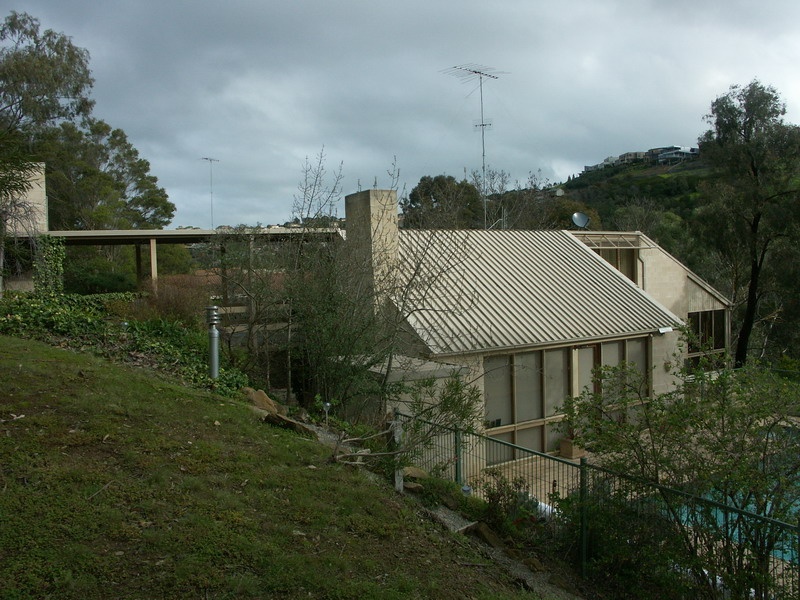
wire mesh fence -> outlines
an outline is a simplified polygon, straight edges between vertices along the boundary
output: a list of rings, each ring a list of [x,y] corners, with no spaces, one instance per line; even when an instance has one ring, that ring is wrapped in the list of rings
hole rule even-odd
[[[607,563],[635,556],[639,565],[649,571],[664,570],[662,580],[668,579],[685,588],[684,597],[787,599],[800,597],[800,525],[774,519],[592,465],[584,459],[578,462],[535,451],[486,436],[424,422],[430,442],[416,450],[412,462],[437,477],[454,481],[480,495],[483,483],[498,472],[510,480],[521,478],[530,494],[559,527],[574,537],[573,557],[579,570],[585,574],[593,568],[610,567]],[[401,414],[397,418],[408,425],[412,418]]]

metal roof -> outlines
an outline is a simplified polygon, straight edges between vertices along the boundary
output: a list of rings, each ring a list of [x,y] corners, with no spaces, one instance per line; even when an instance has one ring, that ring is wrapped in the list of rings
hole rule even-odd
[[[399,290],[405,291],[394,296],[395,304],[433,354],[441,355],[482,352],[569,343],[579,343],[656,332],[659,328],[673,326],[681,321],[567,231],[467,230],[400,230]]]

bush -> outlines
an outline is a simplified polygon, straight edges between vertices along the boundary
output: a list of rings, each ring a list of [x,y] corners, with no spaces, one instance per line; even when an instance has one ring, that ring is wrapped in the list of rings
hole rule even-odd
[[[179,321],[188,325],[195,326],[205,324],[205,308],[211,304],[211,286],[205,278],[191,275],[173,275],[160,278],[158,284],[158,294],[146,294],[135,307],[144,313],[136,318],[160,318]]]
[[[658,500],[651,498],[639,498],[635,500],[620,487],[614,491],[603,481],[599,481],[588,494],[584,505],[577,492],[564,498],[555,497],[554,502],[559,521],[556,531],[556,542],[563,553],[570,557],[574,564],[580,564],[581,519],[586,518],[587,535],[586,574],[589,579],[617,598],[636,598],[657,597],[666,599],[694,597],[687,588],[688,580],[681,576],[676,566],[680,564],[683,551],[679,533],[668,519],[661,514]]]
[[[106,326],[104,321],[106,314],[104,302],[96,298],[68,295],[7,294],[0,302],[0,333],[7,335],[48,339],[54,336],[82,339],[88,336],[101,336]]]
[[[123,294],[81,295],[62,295],[8,294],[0,300],[0,334],[40,340],[78,349],[91,348],[98,353],[116,360],[128,362],[166,372],[195,387],[210,388],[223,395],[233,395],[247,383],[247,376],[235,369],[221,367],[218,379],[212,380],[208,373],[208,344],[203,328],[173,319],[153,318],[145,320],[123,320],[125,316],[135,312],[135,306],[143,301],[141,295],[127,293]]]
[[[538,500],[530,494],[529,483],[524,477],[520,476],[510,479],[497,469],[488,469],[485,473],[489,478],[480,483],[480,489],[487,503],[487,508],[485,521],[500,532],[506,534],[516,534],[526,526],[534,523],[539,520]]]

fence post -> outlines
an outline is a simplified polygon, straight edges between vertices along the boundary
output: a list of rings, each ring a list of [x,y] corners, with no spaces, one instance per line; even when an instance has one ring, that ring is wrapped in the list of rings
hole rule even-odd
[[[588,472],[586,456],[580,459],[580,466],[579,470],[580,478],[580,499],[579,503],[580,509],[580,571],[581,577],[585,578],[587,574],[588,548]]]
[[[454,442],[455,464],[455,478],[456,482],[459,486],[463,486],[464,482],[463,480],[462,451],[462,442],[461,431],[457,426],[454,431]]]

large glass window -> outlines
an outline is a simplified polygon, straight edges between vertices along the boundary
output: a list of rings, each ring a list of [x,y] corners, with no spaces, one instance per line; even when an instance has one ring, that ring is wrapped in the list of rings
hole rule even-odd
[[[723,355],[727,346],[727,312],[723,309],[692,312],[688,314],[688,323],[690,331],[688,354],[688,362],[691,367],[700,364],[702,358],[717,355]]]
[[[624,342],[620,341],[616,341],[601,344],[601,357],[602,365],[612,367],[618,366],[620,364],[625,360],[624,349]]]
[[[544,356],[544,386],[545,414],[548,416],[558,413],[557,412],[563,404],[565,399],[569,394],[569,372],[568,349],[546,350]]]
[[[638,284],[637,275],[637,250],[633,248],[599,248],[594,250],[603,258],[632,281]]]
[[[696,312],[689,313],[688,317],[691,334],[690,345],[690,352],[717,350],[723,350],[726,346],[726,328],[725,309]]]
[[[514,355],[514,374],[517,421],[521,422],[543,418],[544,414],[542,402],[542,369],[540,352],[529,352]]]
[[[593,345],[578,348],[578,365],[577,369],[578,377],[578,393],[582,393],[585,390],[594,391],[593,371],[598,361],[598,346]]]
[[[646,338],[639,338],[626,341],[626,361],[631,364],[636,366],[637,370],[643,373],[648,373],[648,346]]]
[[[600,343],[573,348],[560,348],[484,358],[485,380],[486,424],[489,436],[537,451],[554,450],[563,433],[557,424],[562,418],[560,411],[566,397],[582,393],[585,389],[594,390],[593,370],[600,365],[616,366],[626,361],[634,365],[645,374],[649,372],[649,337]]]
[[[512,388],[510,364],[511,356],[495,356],[484,358],[484,388],[486,419],[488,427],[496,427],[509,424],[514,421],[512,403]]]

